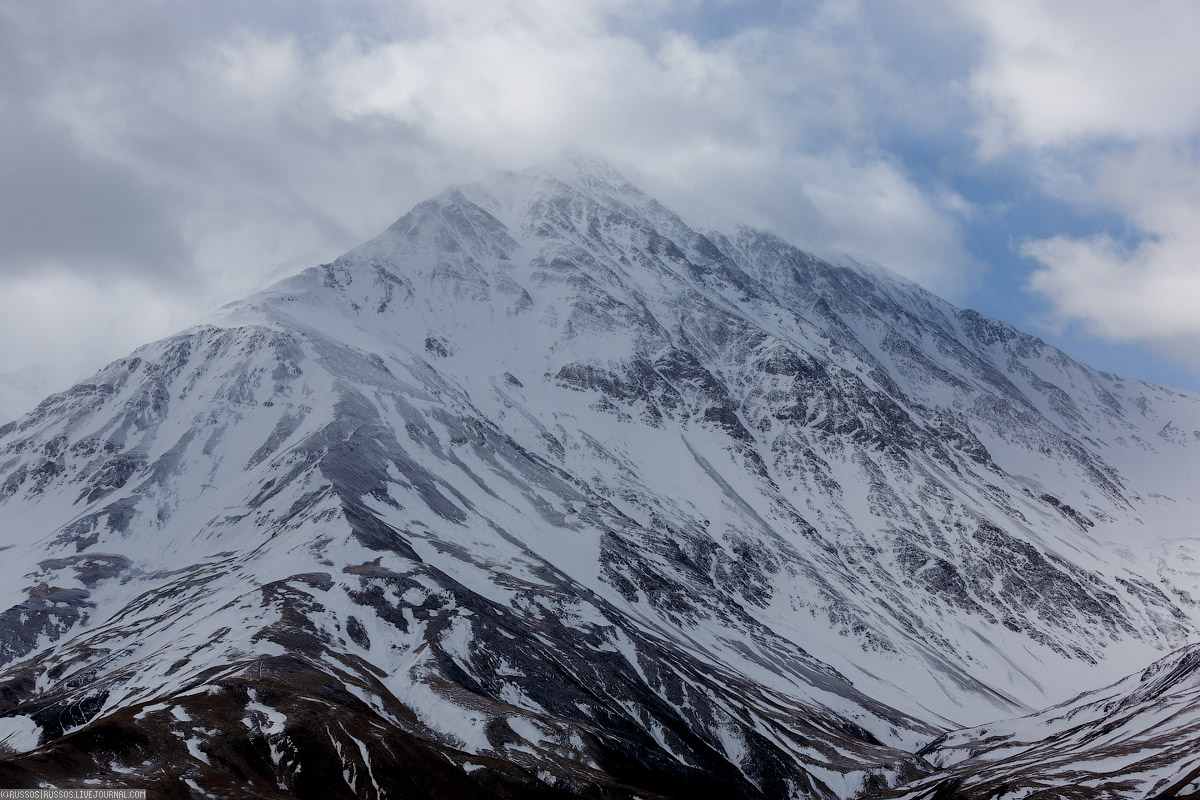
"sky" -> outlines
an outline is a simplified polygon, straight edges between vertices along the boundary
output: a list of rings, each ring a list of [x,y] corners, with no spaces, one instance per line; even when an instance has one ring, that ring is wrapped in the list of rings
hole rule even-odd
[[[821,255],[846,254],[890,267],[956,303],[1003,319],[1106,371],[1200,391],[1200,141],[1200,4],[1186,0],[977,0],[639,0],[146,0],[0,1],[0,373],[22,372],[37,364],[64,380],[194,323],[220,306],[303,268],[330,260],[379,232],[420,200],[496,169],[522,169],[570,148],[602,155],[660,200],[724,223],[761,226]]]

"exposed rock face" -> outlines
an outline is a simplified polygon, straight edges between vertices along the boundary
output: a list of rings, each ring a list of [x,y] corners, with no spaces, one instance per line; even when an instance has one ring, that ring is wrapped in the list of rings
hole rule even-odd
[[[1198,574],[1188,566],[1200,428],[1200,397],[1092,371],[1034,338],[945,302],[882,270],[823,262],[761,231],[698,232],[602,164],[578,158],[554,169],[502,174],[421,203],[373,242],[228,308],[207,324],[145,347],[0,430],[0,739],[15,752],[0,760],[0,781],[62,785],[94,776],[147,785],[164,796],[351,797],[852,797],[927,778],[948,765],[920,749],[949,730],[1028,712],[1110,680],[1196,638]]]

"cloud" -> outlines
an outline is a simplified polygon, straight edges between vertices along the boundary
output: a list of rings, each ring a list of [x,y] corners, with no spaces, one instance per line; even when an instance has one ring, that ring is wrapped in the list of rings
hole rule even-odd
[[[1051,302],[1060,319],[1081,322],[1092,332],[1117,341],[1150,341],[1165,347],[1177,357],[1200,365],[1200,316],[1195,312],[1200,294],[1200,195],[1200,152],[1193,146],[1144,145],[1129,153],[1114,154],[1099,160],[1086,184],[1074,190],[1087,197],[1078,201],[1117,211],[1128,221],[1130,236],[1119,238],[1106,234],[1075,238],[1061,236],[1023,244],[1022,252],[1040,265],[1031,278],[1031,286]]]
[[[1138,140],[1148,137],[1188,136],[1200,126],[1200,96],[1194,91],[1194,76],[1200,72],[1200,50],[1195,45],[1195,32],[1200,29],[1200,5],[1172,0],[1148,0],[1134,4],[1115,0],[1009,0],[1003,3],[978,3],[962,6],[970,22],[982,32],[985,47],[981,62],[970,79],[982,114],[979,131],[984,152],[993,155],[1013,146],[1048,147],[1077,144],[1096,137]]]
[[[1195,312],[1200,293],[1200,153],[1195,144],[1200,133],[1200,97],[1193,88],[1200,69],[1200,50],[1195,47],[1195,31],[1200,30],[1200,5],[1160,0],[1137,3],[1016,0],[965,6],[964,20],[979,34],[983,49],[969,81],[977,114],[975,132],[981,157],[1031,172],[1043,192],[1062,201],[1094,226],[1092,234],[1055,236],[1021,243],[1019,252],[1036,263],[1028,285],[1050,304],[1055,325],[1080,323],[1087,332],[1115,341],[1145,343],[1200,366],[1200,318]]]
[[[926,188],[886,146],[895,130],[926,131],[948,120],[935,82],[896,70],[889,45],[871,25],[876,13],[855,3],[826,2],[776,28],[754,23],[713,36],[690,32],[686,21],[706,12],[706,3],[528,0],[297,2],[173,4],[134,0],[98,16],[81,0],[6,5],[0,11],[0,100],[9,114],[1,129],[0,173],[32,188],[28,197],[6,196],[10,218],[0,229],[12,244],[0,252],[0,275],[34,281],[48,270],[80,287],[101,278],[143,287],[104,296],[111,308],[129,301],[155,307],[141,333],[160,336],[197,320],[188,316],[248,292],[272,277],[332,258],[382,229],[407,208],[451,183],[471,180],[494,168],[519,168],[550,157],[564,146],[592,150],[634,168],[649,188],[730,221],[762,224],[816,251],[854,251],[945,290],[956,290],[975,263],[962,246],[961,217],[942,188]],[[67,291],[61,308],[97,341],[106,339],[97,318],[71,305],[86,302],[80,292]],[[18,334],[11,319],[0,320],[0,342],[11,342],[40,323],[29,317]],[[39,355],[57,353],[46,336]]]
[[[61,272],[53,274],[6,279],[0,297],[0,331],[5,346],[0,352],[0,374],[14,372],[35,363],[51,387],[58,389],[84,377],[88,372],[177,326],[178,320],[193,312],[187,297],[167,294],[138,279],[108,276],[101,279]],[[26,356],[31,352],[53,354],[55,358],[31,360]]]
[[[0,193],[0,238],[5,252],[0,262],[0,277],[24,277],[34,273],[85,270],[97,274],[131,273],[151,282],[174,281],[187,263],[188,249],[169,216],[150,189],[107,160],[95,158],[73,146],[59,125],[15,123],[18,113],[0,114],[0,150],[9,155],[0,159],[0,185],[11,189]]]
[[[711,148],[698,147],[657,163],[659,174],[643,178],[670,207],[703,219],[736,220],[775,231],[825,257],[851,256],[880,263],[942,293],[964,293],[976,267],[973,258],[963,251],[961,219],[972,211],[969,204],[954,193],[921,191],[898,161],[882,156],[867,158],[846,148],[831,148],[817,155]]]

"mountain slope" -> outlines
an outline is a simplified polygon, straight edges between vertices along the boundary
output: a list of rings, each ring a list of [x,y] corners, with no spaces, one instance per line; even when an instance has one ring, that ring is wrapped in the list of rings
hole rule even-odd
[[[906,787],[893,796],[914,799],[933,796],[963,798],[1029,797],[1036,798],[1160,798],[1195,797],[1200,791],[1200,754],[1195,746],[1200,729],[1200,647],[1191,645],[1108,687],[1084,694],[1068,702],[1029,716],[954,732],[926,746],[920,754],[941,769],[937,776]]]
[[[690,788],[720,786],[727,797],[845,797],[932,771],[914,752],[942,732],[1065,700],[1085,674],[1095,686],[1196,637],[1196,573],[1181,569],[1194,504],[1187,481],[1200,445],[1200,402],[1192,395],[1097,373],[1006,325],[951,306],[898,277],[854,264],[827,264],[757,230],[700,233],[598,161],[576,157],[552,168],[498,174],[423,202],[369,244],[225,309],[207,324],[142,349],[0,430],[0,528],[3,532],[0,733],[20,753],[1,762],[15,779],[161,773],[156,788],[168,794],[250,784],[262,796],[393,796],[400,785],[472,796],[687,796]]]

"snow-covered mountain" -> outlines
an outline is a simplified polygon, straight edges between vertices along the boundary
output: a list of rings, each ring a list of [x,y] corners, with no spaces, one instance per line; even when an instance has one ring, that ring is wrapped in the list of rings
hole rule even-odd
[[[1200,571],[1195,562],[1200,396],[1096,372],[1006,324],[954,307],[891,273],[851,263],[825,263],[760,230],[697,231],[598,160],[573,155],[550,167],[496,175],[423,202],[366,245],[227,308],[205,324],[140,349],[0,431],[0,737],[15,753],[0,760],[0,782],[139,781],[168,796],[473,797],[848,797],[922,780],[947,767],[921,749],[951,730],[1025,714],[1110,682],[1198,638]]]
[[[1071,701],[1029,716],[955,732],[932,743],[920,754],[941,769],[937,774],[899,790],[892,796],[915,799],[934,795],[979,798],[1043,796],[1061,798],[1167,798],[1200,796],[1200,646],[1191,645],[1104,689],[1086,693]]]

